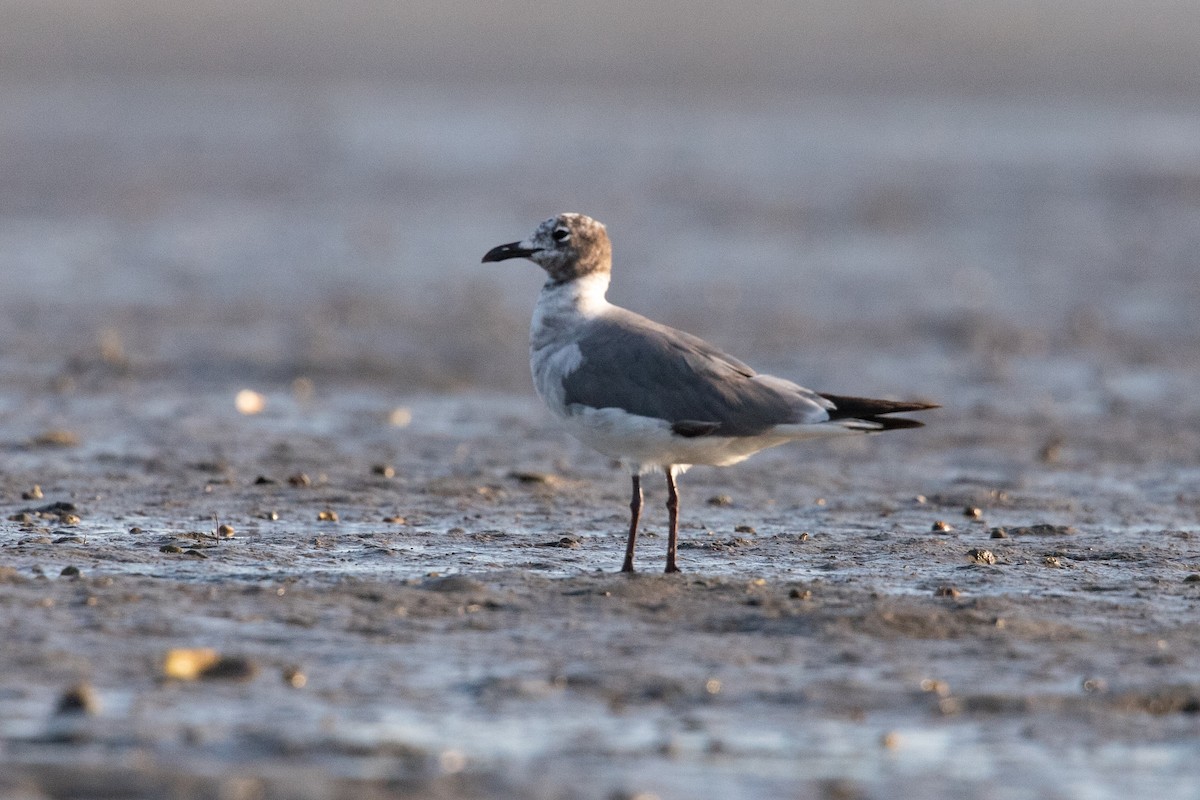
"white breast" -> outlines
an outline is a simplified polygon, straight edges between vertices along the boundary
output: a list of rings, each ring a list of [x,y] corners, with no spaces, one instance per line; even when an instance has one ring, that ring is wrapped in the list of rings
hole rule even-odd
[[[544,286],[532,317],[530,339],[530,364],[536,391],[549,408],[557,415],[564,417],[568,415],[564,400],[563,380],[581,366],[583,359],[582,352],[576,343],[582,328],[587,322],[610,307],[604,296],[609,282],[607,274],[586,276],[566,284]]]
[[[563,383],[564,378],[579,367],[582,361],[582,354],[578,345],[568,344],[564,346],[546,346],[536,349],[531,348],[530,363],[536,391],[546,405],[559,416],[565,416],[567,412],[564,397],[565,393]]]

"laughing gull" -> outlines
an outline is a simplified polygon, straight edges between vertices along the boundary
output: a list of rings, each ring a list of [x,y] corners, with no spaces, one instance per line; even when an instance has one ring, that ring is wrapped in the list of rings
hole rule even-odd
[[[631,520],[622,572],[632,572],[642,500],[640,474],[661,468],[667,477],[669,524],[666,572],[679,572],[676,562],[679,501],[675,477],[692,465],[730,466],[763,449],[792,441],[827,436],[920,427],[919,421],[885,415],[937,408],[936,404],[869,399],[814,392],[782,378],[761,374],[697,337],[656,322],[608,302],[605,295],[611,278],[611,244],[604,224],[581,214],[565,213],[544,221],[527,239],[495,247],[483,256],[483,263],[525,257],[548,273],[533,315],[531,327],[531,366],[537,394],[579,440],[632,468]]]

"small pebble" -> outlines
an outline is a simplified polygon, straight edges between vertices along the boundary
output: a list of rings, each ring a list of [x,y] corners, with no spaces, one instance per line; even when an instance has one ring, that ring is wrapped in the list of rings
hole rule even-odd
[[[938,587],[934,592],[934,596],[939,597],[957,598],[961,595],[961,591],[953,586],[946,585]]]
[[[21,493],[21,497],[25,500],[29,500],[42,499],[44,496],[43,492],[40,486],[35,484],[30,490]]]
[[[735,533],[748,533],[752,534],[756,533],[756,529],[752,526],[748,525],[739,525],[735,527]]]
[[[34,437],[33,442],[34,446],[51,447],[73,447],[79,445],[80,439],[78,435],[70,430],[62,429],[50,429]]]
[[[962,712],[963,708],[963,703],[960,698],[952,697],[943,697],[938,702],[937,706],[939,713],[948,716],[956,715]]]
[[[948,532],[954,529],[947,522],[940,520],[933,522],[931,529],[934,532]]]
[[[580,542],[577,538],[570,536],[563,536],[558,539],[539,543],[535,546],[542,547],[557,547],[573,549],[580,547]]]
[[[285,683],[293,688],[299,689],[304,687],[307,683],[307,676],[297,667],[287,667],[282,672],[282,677]]]
[[[215,679],[245,680],[251,678],[257,670],[256,665],[248,659],[238,656],[222,656],[213,648],[177,648],[168,651],[163,661],[162,672],[165,678],[180,680]]]
[[[162,673],[167,678],[183,680],[193,680],[199,677],[202,671],[216,663],[219,658],[217,651],[211,648],[176,648],[168,651],[163,660]]]
[[[260,413],[265,409],[266,403],[266,398],[261,394],[255,391],[248,389],[242,389],[235,395],[235,407],[240,414],[247,415],[255,415]]]
[[[1184,580],[1185,583],[1195,583],[1200,582],[1200,574],[1196,573],[1192,573],[1185,577]]]
[[[550,473],[534,471],[514,471],[509,473],[510,477],[522,483],[531,484],[542,484],[551,485],[559,482],[561,480],[555,475]]]
[[[886,749],[891,750],[898,750],[902,743],[902,737],[896,731],[890,731],[883,734],[880,744]]]
[[[74,566],[66,566],[61,570],[60,575],[64,577],[79,577],[81,573],[78,567]]]
[[[970,560],[976,563],[981,564],[994,565],[997,560],[994,554],[989,550],[978,548],[974,548],[968,551],[967,555]]]
[[[217,529],[217,535],[222,538],[232,538],[235,534],[235,529],[230,524],[220,524]]]
[[[796,599],[809,600],[813,597],[811,590],[794,588],[789,591],[789,598]]]
[[[1052,555],[1046,555],[1043,559],[1043,565],[1054,568],[1060,568],[1063,566],[1058,556]]]
[[[336,522],[339,518],[336,511],[327,508],[319,512],[317,516],[318,521]]]
[[[291,387],[293,394],[298,401],[305,402],[311,399],[315,391],[315,384],[313,380],[304,376],[296,377],[292,382]]]
[[[273,479],[263,475],[258,475],[253,482],[254,485],[273,485],[278,482]]]
[[[160,547],[160,552],[172,554],[178,554],[184,552],[180,546],[173,544],[168,544]]]
[[[137,526],[134,526],[129,529],[129,533],[133,535],[137,535],[144,532],[142,528]]]
[[[389,524],[397,524],[401,525],[406,524],[406,518],[399,516],[390,516],[388,517],[384,517],[382,521]]]
[[[1008,534],[1005,528],[1001,527],[991,529],[990,538],[997,539],[1003,539],[1008,538]]]
[[[394,478],[396,473],[393,466],[385,464],[377,464],[372,466],[371,470],[372,474],[384,477],[385,478]]]
[[[966,506],[963,511],[964,516],[971,519],[980,519],[982,515],[982,511],[980,508],[971,506]]]
[[[309,476],[302,472],[289,476],[287,480],[290,485],[300,487],[305,487],[310,486],[312,482]]]
[[[203,679],[212,679],[244,681],[253,678],[257,671],[257,665],[249,659],[239,656],[222,656],[211,666],[201,671],[199,677]]]
[[[259,515],[264,519],[271,521],[279,521],[279,516],[278,512],[274,510],[271,510]]]
[[[731,496],[724,494],[709,497],[706,502],[709,505],[719,507],[729,506],[733,503]]]
[[[1049,439],[1039,448],[1038,457],[1041,462],[1048,464],[1053,464],[1060,461],[1064,442],[1061,437],[1056,436]]]
[[[81,682],[67,689],[60,698],[56,711],[61,714],[72,714],[76,713],[89,714],[97,714],[100,709],[100,702],[93,687],[88,682]]]

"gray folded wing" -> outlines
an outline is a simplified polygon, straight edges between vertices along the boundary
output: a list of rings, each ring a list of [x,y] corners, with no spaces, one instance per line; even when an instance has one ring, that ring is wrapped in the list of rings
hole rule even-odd
[[[621,310],[589,322],[577,342],[582,358],[579,366],[563,379],[564,402],[595,408],[618,408],[632,414],[661,419],[678,426],[676,432],[682,435],[753,436],[764,432],[776,425],[827,421],[826,407],[832,406],[813,392],[778,381],[754,380],[754,370],[698,338],[657,323],[633,313]]]

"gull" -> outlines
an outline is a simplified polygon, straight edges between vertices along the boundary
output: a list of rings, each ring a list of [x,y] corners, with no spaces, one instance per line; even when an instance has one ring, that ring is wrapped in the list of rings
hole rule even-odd
[[[656,322],[608,302],[606,295],[611,276],[611,246],[605,225],[585,215],[564,212],[543,222],[527,239],[494,247],[481,258],[484,263],[524,258],[538,265],[547,273],[531,322],[530,359],[536,393],[577,439],[629,467],[632,474],[631,518],[622,572],[634,572],[634,555],[643,500],[640,475],[662,469],[667,480],[669,529],[665,572],[676,573],[679,505],[676,477],[693,465],[727,466],[744,460],[760,450],[804,439],[921,427],[921,422],[889,414],[939,408],[936,404],[873,399],[814,392],[782,378],[760,373],[697,337]]]

